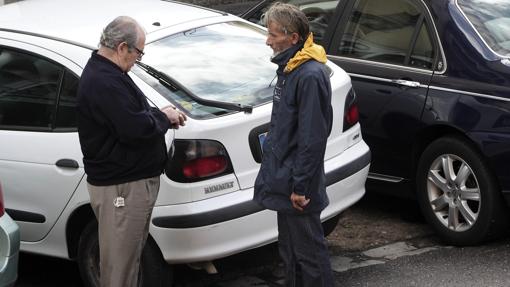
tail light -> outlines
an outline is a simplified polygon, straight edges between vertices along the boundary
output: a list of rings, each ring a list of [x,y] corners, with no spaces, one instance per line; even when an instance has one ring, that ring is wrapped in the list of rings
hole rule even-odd
[[[3,194],[1,186],[1,183],[0,185],[0,217],[4,215],[5,209],[4,205]]]
[[[353,89],[351,88],[348,93],[346,97],[345,105],[344,110],[344,116],[343,131],[347,130],[356,124],[359,120],[359,114],[357,102],[355,93]]]
[[[226,150],[222,144],[216,141],[208,140],[186,140],[180,139],[174,141],[174,149],[172,159],[168,162],[165,170],[167,177],[174,181],[186,183],[199,181],[221,176],[227,174],[233,173],[233,168],[230,159]]]

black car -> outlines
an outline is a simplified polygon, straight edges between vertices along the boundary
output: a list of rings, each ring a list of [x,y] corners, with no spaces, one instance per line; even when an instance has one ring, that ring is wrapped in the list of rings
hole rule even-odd
[[[376,189],[417,198],[425,217],[443,239],[452,244],[463,245],[475,244],[502,234],[508,230],[508,206],[510,196],[510,1],[502,0],[289,0],[308,15],[315,39],[325,47],[330,59],[349,73],[357,96],[362,133],[372,152],[372,161],[368,184],[369,191]],[[260,23],[270,1],[263,1],[242,15],[245,19]]]

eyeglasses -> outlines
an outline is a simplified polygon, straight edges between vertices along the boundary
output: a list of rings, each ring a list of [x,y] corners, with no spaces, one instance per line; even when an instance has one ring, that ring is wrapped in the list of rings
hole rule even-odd
[[[129,46],[127,47],[133,48],[135,49],[138,55],[137,59],[140,60],[141,60],[145,53],[143,53],[145,52],[141,50],[134,46]]]

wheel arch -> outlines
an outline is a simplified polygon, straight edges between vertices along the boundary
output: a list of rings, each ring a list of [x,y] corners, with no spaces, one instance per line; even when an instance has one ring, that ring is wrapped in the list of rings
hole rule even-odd
[[[84,229],[91,220],[96,220],[95,216],[91,207],[90,204],[84,204],[73,211],[67,222],[66,227],[66,238],[68,250],[69,258],[74,259],[77,257],[79,243],[80,237]]]
[[[413,153],[412,163],[413,169],[416,173],[418,166],[420,158],[426,148],[434,141],[442,137],[448,136],[452,136],[461,139],[468,144],[480,154],[485,160],[487,160],[479,145],[475,140],[471,138],[463,131],[457,128],[450,125],[444,124],[435,124],[437,125],[428,126],[418,133],[414,142],[413,149],[412,153]],[[494,175],[494,173],[491,167],[491,171]]]
[[[85,220],[87,212],[91,211],[90,205],[85,205],[76,214],[75,222],[85,222],[85,226],[81,229],[74,233],[75,237],[74,256],[76,260],[84,286],[99,286],[99,247],[97,221],[93,220]],[[141,286],[148,287],[154,287],[173,286],[173,269],[164,259],[160,248],[152,236],[149,234],[141,256],[140,266],[142,275]],[[81,240],[82,245],[79,246]]]
[[[80,237],[83,231],[87,225],[90,221],[97,221],[90,204],[84,204],[78,208],[72,213],[67,222],[66,227],[66,239],[69,257],[71,259],[76,259],[78,252]],[[161,254],[161,249],[150,233],[149,232],[147,240],[152,240]]]
[[[449,132],[447,128],[441,132],[428,134],[428,141],[424,140],[423,149],[418,154],[422,156],[418,161],[416,172],[416,195],[422,211],[427,220],[440,236],[444,240],[450,244],[462,246],[474,245],[489,240],[497,238],[505,233],[508,227],[508,210],[501,199],[500,185],[495,176],[494,171],[488,163],[487,157],[482,151],[476,140],[461,132]],[[449,213],[443,209],[461,205],[454,198],[460,196],[450,193],[448,202],[442,201],[444,206],[439,209],[431,208],[431,198],[427,196],[427,174],[430,170],[430,163],[446,153],[457,154],[459,161],[466,161],[471,168],[475,168],[471,172],[476,179],[476,192],[480,195],[479,200],[473,199],[476,201],[474,221],[469,223],[470,228],[463,230],[450,229]],[[441,218],[449,221],[447,226]],[[442,187],[440,193],[447,194]],[[455,190],[445,185],[448,190]],[[468,196],[465,201],[470,200]]]

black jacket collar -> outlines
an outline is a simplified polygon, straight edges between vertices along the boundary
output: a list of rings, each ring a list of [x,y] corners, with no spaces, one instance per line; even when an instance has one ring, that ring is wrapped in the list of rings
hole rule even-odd
[[[99,54],[98,55],[98,50],[93,50],[91,58],[95,61],[97,61],[108,65],[122,73],[125,74],[119,66],[107,58]]]
[[[278,69],[277,72],[279,73],[283,73],[283,70],[287,64],[290,59],[303,47],[303,43],[299,43],[295,45],[294,45],[282,52],[277,55],[271,59],[272,62],[278,65]]]

